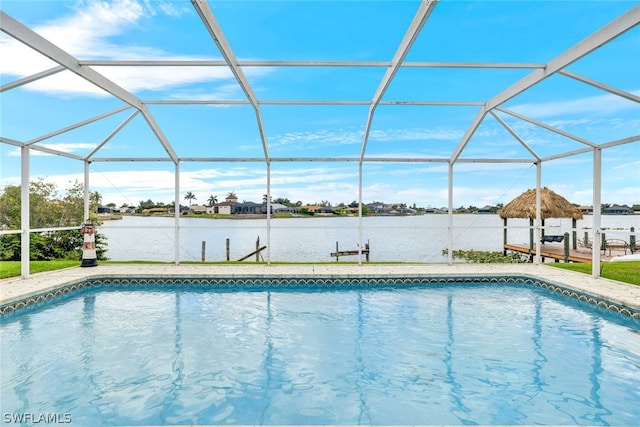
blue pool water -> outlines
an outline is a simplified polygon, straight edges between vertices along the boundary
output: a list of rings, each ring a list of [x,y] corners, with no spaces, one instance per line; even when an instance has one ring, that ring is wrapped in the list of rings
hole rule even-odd
[[[241,288],[226,289],[188,286],[89,288],[42,306],[3,315],[1,333],[1,411],[5,424],[10,416],[55,416],[79,426],[122,425],[221,424],[536,424],[636,426],[640,417],[640,331],[638,321],[523,284],[485,284],[480,283],[407,287],[317,289]]]

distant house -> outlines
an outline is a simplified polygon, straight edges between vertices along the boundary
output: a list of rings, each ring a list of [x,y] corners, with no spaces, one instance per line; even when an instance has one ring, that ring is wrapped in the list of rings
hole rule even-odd
[[[241,203],[236,203],[232,205],[231,210],[231,214],[266,214],[266,205],[262,204],[258,204],[253,202],[245,202]]]
[[[382,202],[375,202],[366,204],[369,210],[371,215],[378,215],[382,216],[391,215],[397,215],[398,213],[397,211],[395,212],[392,204],[386,204]]]
[[[209,207],[202,205],[193,205],[191,206],[190,207],[191,213],[201,214],[206,213],[207,213],[207,208]]]
[[[232,206],[236,203],[228,201],[226,201],[221,203],[213,205],[214,206],[209,207],[207,213],[220,214],[225,214],[230,215],[232,212]]]
[[[292,207],[281,204],[275,203],[270,204],[271,209],[271,213],[288,213],[292,214],[299,213],[301,209],[295,206]]]
[[[632,213],[631,209],[627,206],[613,205],[602,209],[602,214],[615,215],[628,215]]]
[[[397,211],[399,215],[416,215],[417,211],[414,209],[406,207],[400,207]]]
[[[109,207],[105,206],[98,206],[97,211],[98,214],[109,214],[113,212],[113,209]]]
[[[359,214],[359,207],[340,206],[334,210],[334,214],[335,213],[342,215],[354,216]]]
[[[593,214],[593,207],[591,206],[580,206],[579,208],[582,214],[591,215]]]
[[[493,213],[493,209],[492,206],[487,205],[485,206],[477,209],[476,212],[478,214],[491,214]]]
[[[318,216],[332,216],[334,213],[333,208],[329,206],[309,205],[308,205],[304,208],[306,208],[308,212],[313,213],[313,215]]]

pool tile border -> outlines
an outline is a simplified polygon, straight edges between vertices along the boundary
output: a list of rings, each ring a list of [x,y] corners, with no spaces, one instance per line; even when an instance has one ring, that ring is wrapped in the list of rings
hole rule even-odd
[[[165,285],[188,285],[243,286],[266,286],[286,289],[303,286],[324,285],[347,285],[351,288],[356,287],[369,288],[373,286],[438,284],[445,283],[503,283],[516,281],[545,289],[557,294],[564,295],[636,320],[640,321],[640,310],[633,308],[592,295],[564,287],[539,278],[523,275],[510,274],[504,275],[495,274],[491,275],[428,276],[386,277],[344,277],[340,278],[319,276],[309,277],[258,277],[252,276],[214,277],[169,277],[165,276],[129,277],[90,277],[35,295],[8,303],[0,306],[0,316],[37,305],[53,299],[96,286]]]

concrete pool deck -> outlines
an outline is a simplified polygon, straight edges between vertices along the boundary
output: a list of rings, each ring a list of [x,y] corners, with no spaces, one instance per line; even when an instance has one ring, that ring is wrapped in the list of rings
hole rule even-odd
[[[640,287],[602,278],[595,279],[591,276],[546,265],[524,264],[386,264],[303,264],[269,265],[248,263],[227,265],[209,264],[205,265],[189,264],[176,265],[172,264],[107,264],[94,267],[76,267],[67,269],[35,274],[26,279],[14,278],[0,280],[0,306],[27,298],[93,277],[235,277],[290,277],[294,278],[323,277],[337,277],[341,278],[358,277],[417,277],[440,276],[530,276],[569,289],[596,297],[640,311]]]

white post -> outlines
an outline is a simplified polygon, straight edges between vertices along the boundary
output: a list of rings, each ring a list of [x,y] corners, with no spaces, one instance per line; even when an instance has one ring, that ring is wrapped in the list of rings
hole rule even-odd
[[[266,160],[267,172],[267,199],[266,203],[267,211],[267,265],[270,266],[271,262],[271,226],[271,180],[270,182],[271,174],[271,164],[270,160]]]
[[[448,176],[448,250],[447,261],[449,265],[453,265],[453,163],[449,161]]]
[[[363,167],[363,163],[361,160],[359,163],[359,169],[358,196],[358,200],[359,232],[359,258],[358,265],[362,266],[362,258],[363,236],[363,223],[362,210],[363,212],[362,205],[363,196],[362,189]]]
[[[89,176],[90,168],[90,162],[85,160],[84,163],[84,211],[83,218],[85,223],[89,221],[90,198],[90,193],[89,189],[90,185],[90,180]]]
[[[30,179],[29,146],[22,146],[21,149],[21,275],[24,280],[30,276],[30,187],[29,177]]]
[[[176,162],[174,176],[175,180],[174,187],[175,191],[174,200],[174,233],[175,239],[174,253],[175,265],[180,265],[180,252],[179,254],[180,242],[179,236],[180,234],[180,229],[179,225],[180,219],[180,167],[179,162]]]
[[[541,262],[541,219],[541,161],[537,161],[536,164],[536,217],[534,230],[535,246],[536,247],[535,264],[539,265]]]
[[[600,277],[600,258],[601,236],[601,149],[596,147],[593,151],[593,219],[592,254],[592,276],[596,278]]]

